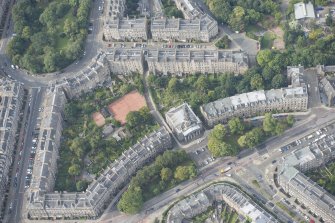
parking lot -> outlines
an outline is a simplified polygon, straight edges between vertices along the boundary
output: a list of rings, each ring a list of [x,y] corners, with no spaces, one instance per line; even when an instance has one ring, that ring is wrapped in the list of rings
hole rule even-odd
[[[208,149],[207,145],[205,145],[197,148],[191,152],[189,154],[199,168],[203,167],[211,163],[215,160],[211,155]]]

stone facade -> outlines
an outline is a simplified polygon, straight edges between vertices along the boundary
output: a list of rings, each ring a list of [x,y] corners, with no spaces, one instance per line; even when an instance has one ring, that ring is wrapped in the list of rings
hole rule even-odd
[[[222,202],[226,203],[229,207],[233,208],[240,215],[241,215],[255,223],[277,223],[278,221],[261,207],[259,206],[252,200],[236,187],[226,183],[219,183],[210,186],[201,190],[201,191],[191,195],[175,204],[167,213],[167,222],[180,223],[184,222],[206,211],[215,202]]]
[[[15,148],[14,147],[16,141],[15,138],[18,128],[18,124],[19,118],[24,92],[22,85],[20,83],[4,78],[0,78],[0,211],[2,207],[6,191],[6,187],[8,182],[9,173],[9,169],[13,161],[12,156]]]
[[[175,134],[179,141],[184,141],[188,142],[200,137],[202,134],[204,130],[202,124],[202,123],[187,103],[185,103],[177,107],[171,108],[165,115],[166,120],[168,125],[169,125],[173,132]]]
[[[134,41],[145,40],[149,39],[147,34],[148,30],[147,22],[148,23],[147,19],[143,18],[141,19],[119,19],[106,21],[104,25],[104,37],[106,41],[119,40],[129,40]]]
[[[306,111],[308,106],[308,99],[307,88],[305,87],[274,89],[266,91],[263,90],[246,93],[241,94],[211,102],[200,107],[201,113],[209,126],[213,126],[218,123],[225,122],[234,117],[246,118],[255,116],[274,111],[278,112],[295,111]]]
[[[69,193],[65,192],[53,192],[50,186],[47,191],[44,187],[45,184],[42,178],[37,178],[35,185],[31,188],[27,207],[28,215],[29,219],[64,219],[83,218],[96,218],[102,213],[106,206],[116,194],[130,179],[133,174],[140,168],[159,154],[172,147],[172,143],[170,135],[166,129],[163,127],[158,130],[144,137],[136,144],[132,146],[108,167],[103,172],[100,176],[89,185],[85,192],[79,193],[73,192]],[[43,169],[35,171],[34,167],[34,172],[43,173]]]
[[[155,50],[148,50],[147,54],[145,57],[148,64],[149,71],[154,74],[172,74],[176,75],[200,73],[217,73],[232,72],[238,74],[243,74],[248,68],[248,57],[245,53],[241,52],[236,52],[217,50],[187,50],[165,49],[159,49]]]
[[[196,40],[206,42],[208,42],[214,37],[218,34],[218,25],[216,21],[212,18],[206,15],[198,19],[187,20],[181,19],[170,18],[154,19],[151,22],[151,32],[153,41],[170,40],[187,41]]]
[[[314,213],[320,217],[326,222],[335,222],[335,197],[330,194],[320,187],[306,176],[302,173],[319,167],[335,158],[334,133],[326,135],[327,134],[318,135],[309,146],[295,150],[291,153],[283,158],[278,168],[278,182],[285,192],[295,198]]]
[[[107,54],[103,52],[99,52],[96,57],[94,57],[89,65],[77,73],[71,75],[71,77],[56,81],[50,85],[57,88],[62,88],[66,94],[67,98],[78,98],[81,94],[86,93],[91,91],[95,88],[111,82],[111,73],[109,64],[106,58]]]
[[[106,52],[106,58],[109,64],[111,72],[114,74],[126,74],[126,75],[134,73],[143,73],[144,69],[144,61],[143,50],[139,49],[119,48],[121,49],[111,49],[107,51]]]

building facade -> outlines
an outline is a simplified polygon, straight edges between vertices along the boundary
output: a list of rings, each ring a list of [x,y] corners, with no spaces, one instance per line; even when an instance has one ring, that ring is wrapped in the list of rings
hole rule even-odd
[[[56,176],[57,166],[57,162],[59,151],[62,129],[63,131],[63,111],[65,106],[66,100],[65,94],[61,88],[54,87],[48,89],[44,97],[43,103],[44,111],[40,113],[41,121],[39,135],[37,141],[36,151],[32,177],[30,188],[30,191],[35,192],[51,192],[54,187]]]
[[[274,89],[266,91],[263,90],[246,93],[241,94],[218,100],[201,106],[200,110],[206,122],[209,126],[213,126],[218,123],[225,122],[234,117],[239,117],[244,118],[261,115],[266,112],[303,111],[307,110],[308,106],[308,95],[306,86],[301,87],[291,87],[279,89]]]
[[[218,183],[203,189],[199,192],[188,197],[182,200],[177,203],[168,211],[167,216],[167,222],[180,223],[184,222],[204,212],[211,206],[216,202],[223,202],[236,211],[238,214],[243,216],[247,219],[252,220],[249,222],[262,223],[277,223],[278,221],[261,207],[252,200],[236,187],[226,183]]]
[[[108,83],[111,82],[111,73],[109,64],[106,58],[108,56],[103,52],[99,52],[92,60],[87,67],[83,68],[82,70],[77,73],[74,73],[71,77],[60,80],[54,82],[50,85],[57,88],[62,88],[66,94],[66,97],[71,98],[76,98],[85,93],[92,91],[93,89]]]
[[[194,19],[202,15],[203,14],[200,8],[196,5],[194,1],[186,0],[177,0],[173,1],[175,2],[177,8],[182,11],[185,19]]]
[[[30,192],[29,200],[27,205],[28,217],[31,219],[61,219],[86,218],[95,218],[101,214],[105,207],[117,193],[130,179],[133,174],[150,160],[167,149],[172,148],[172,143],[170,135],[166,129],[163,127],[158,130],[146,136],[140,141],[126,151],[108,167],[103,172],[100,176],[89,185],[85,192],[80,193],[70,192],[72,193],[62,192],[46,192],[43,189],[44,184],[40,183],[39,186],[33,188]]]
[[[119,40],[117,41],[123,40],[121,41],[129,40],[127,41],[132,41],[147,40],[148,38],[147,31],[148,33],[148,26],[147,24],[148,22],[146,18],[143,18],[139,19],[121,19],[109,20],[105,22],[104,27],[104,37],[106,41]]]
[[[197,117],[191,108],[187,103],[184,103],[180,105],[180,106],[172,108],[165,114],[166,121],[178,139],[179,141],[183,141],[188,142],[200,137],[204,131],[201,120]]]
[[[206,15],[205,15],[198,19],[187,20],[183,19],[167,18],[156,19],[152,19],[151,24],[151,34],[154,41],[170,40],[185,41],[197,40],[199,41],[208,42],[214,37],[218,34],[218,25],[216,21],[212,18]]]
[[[248,57],[245,53],[241,52],[236,52],[216,50],[188,50],[166,49],[158,49],[154,50],[148,50],[146,56],[145,56],[149,71],[154,74],[162,74],[166,75],[169,74],[180,75],[184,74],[205,73],[205,74],[231,72],[237,74],[243,74],[248,68]]]
[[[106,20],[112,20],[121,19],[124,15],[124,13],[126,5],[125,6],[126,1],[124,0],[108,0],[107,3],[106,16]]]
[[[330,106],[334,106],[335,102],[335,85],[334,81],[327,79],[327,77],[323,77],[320,82],[320,88],[323,93],[324,93],[327,98],[327,105]]]
[[[278,168],[278,183],[286,193],[295,198],[314,213],[323,219],[324,222],[335,222],[335,197],[330,194],[302,173],[317,168],[327,163],[335,158],[335,152],[334,135],[329,135],[323,134],[314,139],[312,144],[294,151],[283,158]]]
[[[0,211],[2,207],[5,197],[9,174],[9,169],[13,161],[12,159],[15,145],[16,141],[15,137],[18,130],[18,124],[22,103],[24,92],[22,85],[20,83],[4,78],[0,78]]]
[[[120,48],[122,49],[109,49],[106,53],[106,58],[108,62],[110,67],[111,73],[116,74],[124,74],[126,75],[134,73],[143,73],[144,69],[144,60],[143,51],[144,50],[140,49]]]

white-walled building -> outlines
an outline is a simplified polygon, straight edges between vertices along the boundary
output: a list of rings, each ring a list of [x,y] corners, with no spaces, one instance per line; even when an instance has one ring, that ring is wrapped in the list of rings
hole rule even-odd
[[[179,141],[184,141],[188,142],[200,137],[204,131],[203,128],[201,120],[197,117],[191,108],[187,103],[184,103],[179,106],[172,108],[167,112],[166,111],[165,117],[168,125],[169,125],[173,132],[175,134]]]

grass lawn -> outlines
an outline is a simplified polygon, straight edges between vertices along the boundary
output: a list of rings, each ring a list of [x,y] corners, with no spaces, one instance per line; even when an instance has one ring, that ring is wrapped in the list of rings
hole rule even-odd
[[[261,41],[261,49],[271,49],[273,45],[273,41],[275,40],[276,36],[271,32],[266,32],[262,38]]]
[[[257,25],[248,25],[245,30],[247,32],[255,32],[253,33],[258,32],[264,31],[264,28],[261,27]]]
[[[71,9],[60,21],[59,19],[59,24],[57,26],[58,34],[55,39],[56,43],[55,49],[58,51],[59,51],[66,48],[68,44],[69,40],[70,39],[66,36],[62,37],[59,35],[64,32],[64,24],[65,20],[69,18],[69,19],[73,18],[73,9]]]
[[[241,135],[227,135],[229,136],[225,136],[223,141],[231,145],[236,148],[241,149],[242,149],[237,142],[237,141],[240,136]]]

